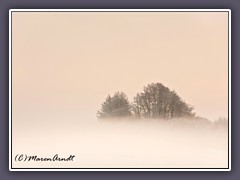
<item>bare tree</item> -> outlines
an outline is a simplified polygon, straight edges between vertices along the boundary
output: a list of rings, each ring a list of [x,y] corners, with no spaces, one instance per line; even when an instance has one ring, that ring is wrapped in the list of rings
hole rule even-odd
[[[175,91],[171,91],[171,90],[160,83],[153,83],[148,85],[144,88],[142,93],[138,93],[134,98],[132,105],[132,109],[134,113],[137,118],[161,118],[165,119],[177,117],[190,116],[194,116],[193,112],[192,114],[193,107],[192,107],[186,103],[179,97]]]

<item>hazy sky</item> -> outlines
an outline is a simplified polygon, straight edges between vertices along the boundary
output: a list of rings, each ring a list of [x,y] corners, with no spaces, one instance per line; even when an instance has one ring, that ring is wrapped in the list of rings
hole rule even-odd
[[[13,60],[13,117],[25,119],[29,117],[34,120],[33,116],[44,117],[58,117],[75,118],[83,120],[95,119],[97,111],[108,94],[112,94],[117,91],[122,91],[126,93],[131,101],[137,92],[142,91],[142,87],[152,82],[159,82],[174,90],[187,102],[195,107],[195,111],[198,115],[212,119],[215,119],[222,116],[227,117],[228,108],[228,29],[228,17],[227,12],[150,12],[73,12],[69,13],[51,12],[14,12],[12,20],[13,34]]]

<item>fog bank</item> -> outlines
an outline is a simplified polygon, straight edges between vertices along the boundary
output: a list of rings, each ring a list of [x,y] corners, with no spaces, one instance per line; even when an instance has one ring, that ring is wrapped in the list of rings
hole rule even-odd
[[[13,162],[13,167],[64,167],[87,168],[226,168],[228,159],[228,146],[227,123],[214,123],[201,119],[192,120],[188,119],[156,120],[109,119],[107,120],[99,120],[95,122],[84,123],[82,122],[76,123],[68,122],[63,120],[58,122],[44,123],[45,121],[41,123],[28,124],[27,130],[20,130],[20,128],[14,130],[13,139],[13,156],[17,154],[22,153],[29,155],[37,155],[40,157],[51,157],[56,154],[60,156],[68,156],[72,154],[76,156],[73,162]]]

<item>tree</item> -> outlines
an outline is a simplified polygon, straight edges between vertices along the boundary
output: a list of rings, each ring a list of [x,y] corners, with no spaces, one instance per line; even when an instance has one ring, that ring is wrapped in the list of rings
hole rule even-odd
[[[137,118],[161,118],[165,119],[177,117],[190,116],[195,116],[192,112],[193,108],[182,100],[177,94],[175,91],[171,91],[171,90],[160,83],[152,83],[143,88],[143,92],[142,93],[138,93],[134,98],[132,105],[132,110]]]
[[[131,116],[131,109],[127,96],[122,92],[116,92],[112,98],[109,94],[106,99],[103,103],[101,107],[101,110],[97,112],[98,119],[99,118],[107,118],[120,117],[124,117]]]

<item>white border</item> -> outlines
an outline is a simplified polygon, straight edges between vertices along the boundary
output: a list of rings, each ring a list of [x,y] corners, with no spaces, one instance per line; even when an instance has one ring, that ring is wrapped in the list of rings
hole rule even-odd
[[[231,113],[231,96],[232,98],[231,93],[231,10],[229,10],[228,13],[229,17],[228,22],[228,28],[229,26],[228,31],[229,31],[228,34],[228,63],[229,67],[228,71],[229,69],[228,76],[228,87],[229,85],[228,92],[229,96],[228,97],[229,102],[228,103],[228,108],[229,106],[228,113],[228,121],[229,125],[228,123],[229,128],[228,131],[229,131],[228,133],[229,137],[228,141],[229,145],[229,171],[231,171],[231,116],[232,118]]]
[[[9,171],[231,171],[231,10],[229,9],[10,9],[9,12]],[[12,44],[11,45],[12,39],[11,35],[12,27],[12,12],[23,12],[21,11],[30,12],[85,12],[94,11],[99,12],[106,11],[129,12],[129,11],[134,12],[170,12],[168,11],[177,12],[211,12],[228,12],[229,17],[228,22],[229,29],[228,36],[228,64],[229,66],[228,73],[228,101],[229,99],[228,110],[229,115],[228,119],[229,125],[228,129],[229,139],[229,168],[227,169],[210,169],[206,168],[198,169],[199,168],[193,169],[173,169],[175,168],[163,169],[159,168],[159,169],[116,169],[74,169],[70,168],[68,169],[64,168],[58,169],[34,169],[36,168],[31,169],[27,168],[15,169],[11,167],[12,160],[12,156],[11,152],[12,144],[11,140],[12,138],[11,133],[12,135],[12,125],[11,121],[12,115],[11,110],[12,112],[12,99],[11,95],[12,81],[11,82],[12,74],[11,68],[12,66],[12,48],[11,50]]]

